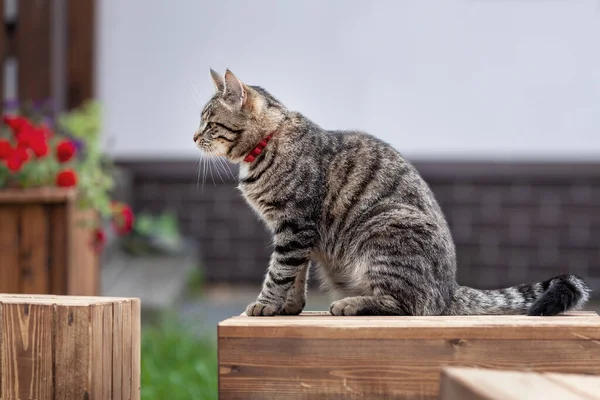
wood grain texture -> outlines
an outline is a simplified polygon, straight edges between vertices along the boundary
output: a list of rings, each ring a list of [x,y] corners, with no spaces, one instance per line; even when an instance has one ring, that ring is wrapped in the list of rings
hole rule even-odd
[[[73,201],[76,197],[76,190],[68,188],[59,188],[43,187],[41,188],[15,189],[3,188],[0,192],[0,205],[9,204],[13,205],[18,204],[39,204],[62,203]]]
[[[468,316],[450,317],[446,316],[432,317],[345,317],[341,319],[324,313],[308,313],[298,316],[267,318],[252,318],[244,316],[233,317],[219,324],[219,334],[226,337],[256,337],[316,338],[331,339],[346,338],[395,339],[404,338],[452,339],[458,337],[466,339],[526,339],[534,337],[538,339],[570,339],[584,337],[600,339],[600,318],[595,312],[576,312],[550,318],[519,316]]]
[[[99,282],[100,264],[98,255],[94,252],[91,246],[93,236],[93,232],[90,227],[97,223],[98,217],[97,213],[93,210],[81,210],[75,207],[71,206],[71,214],[69,218],[70,228],[70,245],[68,249],[70,258],[67,285],[69,295],[78,295],[97,296],[99,293]]]
[[[0,398],[9,400],[14,399],[30,399],[53,400],[52,357],[52,326],[53,310],[51,305],[30,304],[24,303],[15,303],[13,304],[2,304],[2,315],[0,327],[2,351],[0,372],[2,385],[0,391]]]
[[[123,308],[124,302],[113,302],[112,335],[112,400],[122,400],[123,396],[122,390],[123,386]]]
[[[0,250],[2,267],[0,269],[0,293],[15,293],[19,292],[20,281],[19,268],[19,219],[18,208],[15,206],[0,206],[0,234]]]
[[[58,295],[67,295],[67,281],[69,266],[68,248],[69,249],[68,221],[67,204],[63,203],[61,204],[55,204],[48,206],[49,212],[50,238],[49,237],[50,269],[50,293]]]
[[[48,229],[49,231],[47,212],[43,205],[23,205],[19,208],[20,224],[20,241],[19,248],[20,256],[19,263],[21,279],[19,291],[24,293],[39,294],[44,294],[49,292],[50,288],[50,278],[48,268],[48,244],[49,240]]]
[[[131,304],[131,321],[132,343],[132,354],[131,399],[134,400],[140,400],[141,390],[140,392],[141,382],[141,345],[140,347],[141,339],[141,304],[139,299],[132,299]]]
[[[260,318],[235,317],[219,324],[219,389],[221,399],[255,398],[260,399],[376,398],[435,399],[439,391],[440,369],[444,366],[472,366],[502,369],[526,368],[536,371],[586,373],[600,374],[599,318],[596,314],[579,313],[568,316],[541,318],[481,317],[469,318],[373,317],[337,318],[323,315],[311,316]]]
[[[95,25],[95,10],[96,4],[95,0],[67,0],[67,27],[68,31],[67,62],[67,74],[68,78],[67,99],[67,105],[69,109],[79,106],[81,103],[94,97],[94,77],[95,43],[94,39]]]
[[[95,333],[102,330],[102,319],[98,320],[97,316],[93,314],[89,305],[55,304],[55,340],[56,344],[55,355],[55,399],[83,399],[90,396],[93,379],[91,374],[90,363],[94,356],[93,339]],[[93,399],[102,397],[89,397]]]
[[[566,374],[551,374],[516,371],[504,371],[468,368],[448,368],[443,370],[442,374],[440,392],[440,400],[546,400],[550,399],[571,400],[600,400],[600,377],[595,377]]]
[[[104,354],[103,349],[104,325],[104,308],[102,304],[93,304],[90,306],[92,318],[90,353],[91,358],[90,365],[90,375],[94,375],[91,379],[91,387],[90,398],[103,398],[104,393],[103,368],[103,358]]]
[[[19,99],[23,101],[34,100],[38,101],[48,99],[51,95],[51,81],[52,73],[51,50],[51,0],[29,0],[19,2],[19,21],[16,36],[17,47],[16,54],[19,64],[18,85]]]
[[[31,399],[47,400],[139,399],[140,315],[139,299],[79,296],[0,294],[0,398],[4,400]],[[132,382],[138,389],[133,391]]]
[[[114,336],[113,317],[113,304],[108,304],[103,305],[103,322],[102,353],[102,388],[103,398],[110,399],[112,398],[113,388],[112,384],[113,373],[112,369],[113,365],[113,340]]]
[[[130,400],[132,397],[132,384],[133,362],[132,364],[133,357],[132,314],[132,302],[129,301],[124,302],[122,307],[123,313],[122,317],[123,325],[122,338],[123,356],[122,381],[121,396],[122,400]]]
[[[3,222],[0,227],[0,250],[2,250],[2,267],[0,271],[0,292],[9,293],[26,293],[39,294],[46,293],[97,296],[99,292],[99,284],[100,264],[98,255],[94,252],[91,246],[93,231],[90,227],[97,222],[98,216],[93,210],[81,210],[76,207],[76,191],[70,189],[50,188],[38,189],[0,189],[0,216]]]

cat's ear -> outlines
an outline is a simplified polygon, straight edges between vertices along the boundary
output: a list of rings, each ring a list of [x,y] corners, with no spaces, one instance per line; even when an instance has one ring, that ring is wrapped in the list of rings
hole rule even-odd
[[[219,74],[211,68],[210,70],[210,74],[214,84],[216,92],[222,92],[225,86],[223,79],[220,74]]]
[[[225,80],[225,86],[223,94],[223,98],[226,102],[235,107],[240,108],[247,102],[247,98],[248,94],[246,89],[241,81],[228,69],[227,69],[224,76]]]

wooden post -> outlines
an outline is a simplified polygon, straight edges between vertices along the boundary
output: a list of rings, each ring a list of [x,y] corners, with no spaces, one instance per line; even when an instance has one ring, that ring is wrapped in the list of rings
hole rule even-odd
[[[5,400],[32,399],[43,400],[138,400],[140,396],[139,378],[140,372],[140,304],[139,299],[63,296],[0,295],[0,359],[0,399]]]
[[[5,97],[4,90],[5,59],[8,53],[8,44],[6,35],[6,31],[4,11],[4,0],[0,0],[0,115],[3,115],[4,97]]]
[[[51,5],[49,0],[35,0],[31,1],[18,1],[18,19],[16,31],[16,55],[18,62],[18,95],[20,100],[42,101],[48,99],[51,95],[51,80],[52,74],[51,47]]]
[[[571,400],[600,400],[600,377],[570,374],[539,373],[516,371],[504,371],[468,368],[445,368],[442,373],[440,393],[440,400],[503,400],[507,399],[518,400],[550,399]]]
[[[265,399],[391,398],[400,399],[436,399],[439,393],[440,371],[443,366],[472,366],[505,369],[526,369],[542,372],[600,374],[600,317],[595,313],[581,312],[553,317],[501,316],[421,317],[334,317],[326,313],[284,317],[233,317],[218,325],[219,389],[220,399],[256,398]]]
[[[11,36],[7,35],[3,17],[4,0],[0,0],[0,101],[4,100],[4,72],[5,61],[10,55],[16,62],[16,83],[17,93],[12,94],[22,102],[53,100],[56,112],[77,107],[84,101],[94,98],[95,31],[95,14],[96,0],[34,0],[18,1],[16,5],[17,18],[11,26]]]
[[[67,37],[68,41],[66,62],[67,66],[67,108],[70,109],[80,105],[85,101],[94,98],[95,45],[95,30],[96,22],[95,18],[96,0],[67,0]]]

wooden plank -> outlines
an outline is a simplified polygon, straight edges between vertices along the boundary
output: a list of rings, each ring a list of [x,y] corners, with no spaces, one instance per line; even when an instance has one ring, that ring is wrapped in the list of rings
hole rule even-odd
[[[50,292],[57,295],[67,295],[67,285],[68,259],[67,252],[69,243],[68,226],[68,217],[66,204],[56,204],[49,206],[50,234],[49,242],[50,262]]]
[[[18,207],[14,206],[0,205],[0,221],[3,221],[0,225],[0,253],[2,256],[2,266],[0,269],[0,292],[7,293],[14,293],[19,291],[20,276],[19,271],[19,214]]]
[[[545,373],[544,376],[548,379],[570,389],[570,390],[583,396],[587,399],[591,399],[600,400],[600,377],[594,376],[588,376],[569,374],[559,374]]]
[[[92,317],[91,342],[90,347],[91,347],[90,374],[91,376],[93,370],[93,376],[91,380],[91,387],[90,398],[103,398],[104,383],[103,380],[103,361],[104,351],[103,352],[104,332],[103,326],[104,318],[104,307],[100,304],[90,305]]]
[[[32,305],[22,304],[2,304],[1,333],[2,352],[1,361],[1,381],[0,398],[8,400],[19,399],[53,400],[52,359],[52,338],[53,310],[51,305]]]
[[[572,339],[579,338],[600,339],[600,317],[595,312],[581,312],[547,318],[520,316],[474,316],[398,317],[347,317],[341,318],[320,313],[316,314],[309,313],[297,316],[265,318],[233,317],[219,324],[220,335],[227,337],[249,338],[253,337],[325,339],[357,338],[382,339],[453,339],[459,337],[463,339]]]
[[[115,302],[113,305],[112,348],[112,400],[122,400],[123,374],[123,302]]]
[[[24,293],[39,294],[49,293],[50,288],[50,280],[48,268],[48,220],[46,211],[44,207],[40,205],[22,205],[19,210],[20,222],[20,268],[21,278],[19,291]]]
[[[95,16],[95,10],[96,4],[95,0],[67,0],[68,19],[67,24],[68,29],[67,66],[68,73],[67,104],[68,108],[78,107],[81,103],[94,97],[94,85],[95,43],[94,37],[96,21]]]
[[[446,368],[442,373],[440,396],[440,400],[545,400],[549,399],[574,400],[595,400],[600,399],[600,391],[596,390],[585,392],[580,390],[580,383],[584,386],[591,384],[599,385],[600,377],[584,377],[561,374],[545,374],[517,371],[504,371],[468,368]]]
[[[0,204],[37,204],[64,203],[70,201],[74,201],[77,193],[75,189],[67,188],[59,188],[43,187],[41,188],[13,189],[3,188],[0,192]]]
[[[93,369],[92,360],[97,360],[101,357],[102,349],[102,341],[96,337],[102,334],[102,321],[101,308],[83,304],[79,305],[54,305],[55,313],[55,398],[67,400],[84,399],[99,399],[92,390],[92,384],[96,383],[97,379],[92,379],[92,371],[98,371],[98,369]]]
[[[486,400],[488,396],[487,392],[478,390],[478,388],[463,384],[461,380],[455,378],[454,373],[455,368],[449,368],[443,370],[441,374],[440,391],[439,400]]]
[[[123,329],[122,334],[123,352],[122,383],[121,398],[124,400],[130,400],[132,396],[133,351],[132,340],[133,340],[132,333],[132,301],[127,301],[123,303],[122,309],[123,313],[122,318],[123,323],[122,324]]]
[[[103,399],[111,399],[113,391],[112,381],[113,353],[113,337],[114,333],[113,318],[113,314],[114,310],[113,305],[109,303],[103,306],[103,327],[102,350],[102,387]]]
[[[20,1],[18,5],[19,19],[18,27],[16,31],[16,38],[17,46],[16,53],[18,60],[19,75],[18,73],[19,99],[24,101],[33,100],[44,100],[50,97],[51,91],[52,64],[51,59],[51,0],[29,0],[27,1]]]
[[[257,398],[315,399],[324,398],[364,398],[435,399],[439,390],[440,369],[444,366],[471,366],[502,369],[529,369],[535,371],[600,374],[600,347],[594,340],[542,340],[462,339],[460,335],[452,339],[352,339],[262,338],[254,337],[248,338],[224,337],[219,331],[219,392],[222,399],[247,398],[253,396]]]
[[[141,380],[140,382],[141,376],[141,304],[139,299],[132,299],[131,304],[131,321],[132,343],[132,369],[131,400],[140,400],[141,390],[140,392]]]
[[[71,229],[69,250],[68,293],[71,295],[81,295],[96,296],[99,292],[99,282],[100,264],[98,255],[94,252],[91,245],[93,232],[91,228],[93,224],[97,223],[98,217],[94,210],[81,210],[71,204],[70,213],[70,229]]]

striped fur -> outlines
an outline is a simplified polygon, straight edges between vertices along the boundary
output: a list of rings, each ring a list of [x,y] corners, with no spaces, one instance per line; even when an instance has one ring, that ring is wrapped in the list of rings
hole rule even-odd
[[[430,189],[412,165],[389,145],[365,133],[349,131],[326,131],[298,113],[289,110],[263,89],[242,84],[229,70],[223,77],[211,71],[217,92],[203,110],[201,125],[193,139],[205,153],[226,157],[240,166],[239,188],[247,201],[273,234],[274,249],[260,295],[246,310],[248,315],[259,316],[300,313],[305,306],[307,273],[311,265],[327,287],[347,297],[332,303],[330,310],[333,315],[440,315],[507,314],[553,315],[582,307],[589,297],[589,288],[578,276],[564,275],[539,283],[522,285],[500,290],[481,290],[460,286],[456,282],[456,264],[455,247],[446,221]],[[265,137],[273,132],[273,137],[263,152],[251,163],[243,162],[244,157]]]

